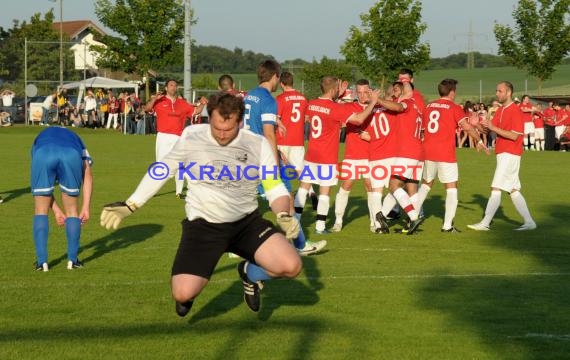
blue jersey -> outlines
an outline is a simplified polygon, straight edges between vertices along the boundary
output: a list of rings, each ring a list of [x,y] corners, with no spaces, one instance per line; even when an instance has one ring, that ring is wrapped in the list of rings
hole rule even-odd
[[[32,195],[52,195],[56,182],[58,182],[62,191],[71,196],[78,196],[83,178],[83,166],[85,159],[91,166],[92,160],[83,142],[79,136],[73,132],[65,128],[59,127],[49,127],[41,132],[36,138],[33,145],[32,150],[31,183]]]
[[[268,90],[262,87],[258,87],[250,91],[249,91],[244,99],[245,109],[243,120],[243,125],[245,129],[248,129],[257,134],[263,135],[263,125],[266,124],[276,125],[277,104],[276,101]]]

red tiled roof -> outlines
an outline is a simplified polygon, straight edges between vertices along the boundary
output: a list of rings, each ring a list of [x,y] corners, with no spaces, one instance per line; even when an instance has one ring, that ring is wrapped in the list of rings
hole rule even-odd
[[[87,28],[92,28],[103,35],[107,35],[104,31],[90,20],[79,20],[77,21],[66,21],[62,22],[62,31],[69,36],[70,40],[74,38]],[[53,29],[59,32],[60,28],[60,22],[54,22],[52,25]]]

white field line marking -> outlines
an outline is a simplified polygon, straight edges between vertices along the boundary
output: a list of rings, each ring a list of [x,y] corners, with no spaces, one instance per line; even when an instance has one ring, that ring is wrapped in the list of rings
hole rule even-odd
[[[535,338],[551,340],[557,340],[570,341],[570,334],[566,334],[560,335],[552,334],[530,333],[526,333],[528,334],[517,336],[508,336],[508,338],[516,339],[527,338]]]
[[[471,250],[451,249],[415,248],[335,248],[334,250],[344,251],[377,252],[428,252],[457,253],[498,253],[510,250],[509,249],[487,250],[479,250],[475,249]],[[546,250],[538,249],[536,250],[517,250],[516,249],[517,253],[526,254],[539,254],[562,255],[570,255],[570,251],[550,250]]]
[[[355,275],[339,276],[333,275],[317,277],[298,277],[297,280],[395,280],[410,280],[427,279],[450,278],[480,278],[503,277],[563,277],[570,276],[570,273],[524,272],[526,273],[477,273],[455,274],[408,274],[386,275]],[[104,282],[102,283],[92,282],[81,285],[85,287],[103,287],[126,286],[134,286],[158,284],[168,284],[170,280],[168,277],[164,279],[154,280]],[[50,282],[34,284],[24,283],[19,278],[17,283],[0,282],[0,289],[39,288],[67,287],[78,283],[75,282],[66,283],[60,282],[54,283]],[[211,280],[210,283],[227,283],[236,282],[240,279],[234,278],[223,278],[219,279]]]

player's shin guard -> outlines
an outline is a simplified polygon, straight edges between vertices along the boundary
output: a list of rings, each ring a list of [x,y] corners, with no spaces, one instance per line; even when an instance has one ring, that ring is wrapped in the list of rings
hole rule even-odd
[[[533,223],[534,221],[531,216],[527,205],[525,200],[523,196],[519,191],[516,191],[510,194],[514,206],[519,213],[523,218],[525,224],[529,223]]]
[[[37,262],[39,264],[47,263],[48,259],[47,247],[49,228],[48,215],[35,215],[33,221],[33,232],[35,248],[36,252]]]
[[[320,195],[317,209],[317,213],[316,230],[319,231],[324,231],[325,229],[326,218],[328,214],[329,209],[330,199],[328,195]]]
[[[295,196],[294,201],[295,212],[300,216],[302,214],[307,198],[308,190],[301,188],[299,188]]]
[[[306,244],[306,238],[302,229],[303,228],[300,228],[298,237],[294,239],[294,241],[293,242],[296,249],[304,249],[304,248]]]
[[[445,211],[443,229],[450,229],[453,225],[453,220],[455,216],[458,204],[458,193],[457,188],[449,188],[446,190]]]
[[[375,226],[375,228],[379,228],[381,226],[380,225],[376,219],[376,214],[381,211],[382,207],[382,196],[381,192],[379,192],[373,191],[375,192],[368,193],[368,204],[369,210],[371,213]]]
[[[268,275],[268,273],[261,267],[250,262],[247,262],[246,272],[247,276],[248,279],[253,282],[270,280],[272,277]]]
[[[396,198],[390,193],[388,193],[384,199],[383,203],[382,204],[382,215],[387,216],[390,212],[397,204]]]
[[[404,189],[399,188],[392,193],[395,198],[398,202],[402,208],[407,214],[411,221],[414,221],[418,219],[418,211],[414,207],[411,202],[410,198]]]
[[[418,193],[418,208],[420,208],[422,207],[424,202],[427,197],[428,193],[430,192],[431,188],[430,186],[426,184],[422,184],[419,189],[417,195]]]
[[[485,216],[481,222],[484,226],[489,227],[492,220],[501,203],[501,190],[493,190],[487,204],[485,212]]]
[[[67,249],[68,259],[73,262],[76,262],[78,259],[78,254],[80,243],[81,226],[81,222],[80,218],[76,217],[68,217],[65,221],[65,226],[67,242]]]
[[[343,219],[348,202],[350,191],[347,191],[340,187],[335,199],[335,214],[336,218],[335,223],[337,222],[341,224]]]

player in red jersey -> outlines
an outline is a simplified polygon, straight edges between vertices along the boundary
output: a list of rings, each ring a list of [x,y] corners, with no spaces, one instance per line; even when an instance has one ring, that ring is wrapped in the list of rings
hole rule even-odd
[[[398,131],[397,155],[392,166],[392,172],[390,177],[389,188],[392,195],[411,220],[406,232],[410,235],[414,233],[425,218],[419,216],[419,207],[415,204],[417,200],[417,187],[421,173],[423,154],[421,139],[422,120],[420,110],[412,97],[413,89],[411,83],[407,81],[403,84],[404,92],[397,103],[381,99],[378,103],[389,110],[397,112]],[[382,211],[377,213],[376,217],[380,224],[380,232],[385,233],[389,232],[384,209],[386,208],[385,203]]]
[[[522,149],[524,125],[522,113],[516,104],[512,101],[513,86],[510,82],[502,81],[496,87],[496,95],[501,106],[495,114],[491,122],[485,121],[482,125],[490,131],[494,131],[497,135],[495,151],[497,155],[497,165],[491,187],[491,195],[487,204],[484,217],[481,222],[467,227],[479,231],[488,231],[491,222],[500,205],[501,199],[501,190],[509,192],[514,206],[524,220],[524,224],[514,230],[522,231],[536,229],[536,224],[531,216],[525,200],[520,192],[521,186],[519,177],[520,161],[523,150]]]
[[[367,195],[370,220],[370,228],[373,233],[375,229],[374,218],[374,214],[371,203],[373,198],[369,172],[369,142],[361,138],[361,134],[365,131],[372,119],[372,114],[362,124],[358,125],[350,123],[346,123],[346,134],[344,158],[339,165],[339,176],[341,183],[335,199],[335,221],[334,225],[331,229],[332,232],[340,232],[343,224],[343,219],[348,202],[350,192],[355,180],[362,178]],[[359,101],[349,103],[345,106],[352,106],[355,112],[360,112],[369,104],[369,94],[371,90],[369,81],[365,79],[361,79],[356,82],[356,93]]]
[[[231,94],[241,98],[245,97],[246,93],[246,92],[235,89],[234,80],[232,76],[228,74],[224,74],[219,77],[218,82],[218,89],[222,92]]]
[[[533,112],[533,121],[535,129],[535,149],[538,151],[544,151],[544,142],[545,138],[544,127],[544,122],[542,110],[542,106],[539,102],[535,107],[535,112]]]
[[[151,100],[144,106],[144,111],[149,112],[154,111],[156,115],[157,134],[156,141],[156,160],[159,161],[172,149],[180,137],[185,127],[186,119],[191,119],[193,115],[199,114],[207,103],[207,99],[202,97],[198,106],[190,104],[182,98],[178,97],[177,91],[178,87],[176,80],[170,79],[165,82],[165,93],[161,92],[151,98]],[[176,190],[176,197],[180,199],[184,199],[183,188],[184,180],[175,178]]]
[[[427,105],[423,115],[423,121],[425,125],[424,138],[424,157],[425,161],[422,178],[422,184],[418,192],[419,200],[419,208],[423,204],[437,176],[440,182],[444,184],[446,190],[445,213],[441,232],[458,232],[453,223],[458,203],[457,185],[458,179],[458,167],[456,157],[456,129],[459,127],[472,138],[478,151],[485,150],[488,155],[489,151],[479,137],[479,133],[470,125],[467,117],[462,107],[454,103],[456,94],[457,80],[453,79],[443,79],[438,86],[439,99]]]
[[[524,134],[523,145],[525,150],[534,149],[535,137],[535,131],[533,119],[533,113],[535,109],[533,105],[530,101],[530,97],[527,95],[523,95],[521,103],[518,105],[521,110],[523,114],[524,128]]]
[[[325,224],[330,202],[329,195],[331,186],[336,185],[338,180],[336,167],[338,160],[339,141],[340,129],[342,125],[348,123],[360,124],[364,122],[374,107],[378,99],[379,91],[370,91],[370,102],[363,111],[356,113],[353,107],[334,102],[340,94],[345,92],[347,84],[332,76],[325,76],[321,81],[321,96],[309,102],[306,113],[311,127],[308,149],[305,155],[304,169],[300,177],[300,186],[295,198],[295,209],[298,215],[302,213],[306,200],[309,187],[313,184],[320,185],[317,211],[316,232],[320,234],[326,233]]]

